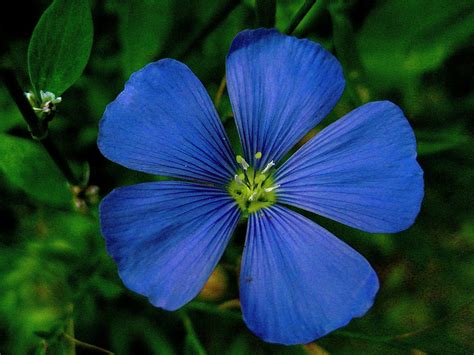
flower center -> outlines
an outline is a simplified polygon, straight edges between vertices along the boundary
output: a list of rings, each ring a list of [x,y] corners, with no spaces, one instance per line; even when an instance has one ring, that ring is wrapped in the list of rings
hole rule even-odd
[[[241,167],[228,186],[228,191],[235,200],[245,216],[258,211],[263,208],[273,205],[276,201],[276,189],[280,186],[275,184],[272,175],[272,169],[275,164],[272,160],[263,170],[257,171],[248,164],[241,155],[235,158]],[[255,154],[255,159],[261,159],[263,153],[259,152]]]

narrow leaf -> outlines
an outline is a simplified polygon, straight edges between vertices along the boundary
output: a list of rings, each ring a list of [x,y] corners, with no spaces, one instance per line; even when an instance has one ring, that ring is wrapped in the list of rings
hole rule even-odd
[[[68,88],[80,77],[88,61],[92,46],[93,34],[93,28],[90,5],[88,0],[55,0],[42,15],[33,33],[28,50],[28,66],[31,83],[37,94],[40,90],[50,91],[57,95],[61,95]]]

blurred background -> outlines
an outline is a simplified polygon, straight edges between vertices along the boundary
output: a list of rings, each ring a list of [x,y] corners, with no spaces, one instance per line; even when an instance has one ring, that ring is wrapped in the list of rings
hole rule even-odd
[[[316,1],[292,0],[265,1],[243,0],[91,0],[94,37],[89,60],[80,78],[65,93],[49,126],[50,136],[77,176],[91,171],[86,185],[72,190],[39,143],[32,140],[23,117],[3,84],[0,89],[0,354],[87,354],[91,353],[154,354],[471,354],[474,350],[474,81],[473,71],[474,7],[472,1],[416,0],[390,0]],[[183,61],[192,69],[218,103],[218,110],[233,141],[238,142],[226,91],[221,90],[227,52],[234,36],[242,29],[273,25],[280,30],[317,41],[337,56],[344,68],[347,84],[344,96],[329,117],[305,138],[365,102],[387,98],[402,107],[416,133],[420,163],[425,173],[426,195],[416,224],[404,233],[370,235],[316,216],[311,217],[368,258],[381,279],[381,288],[373,308],[362,319],[355,319],[346,327],[308,345],[288,347],[267,344],[251,334],[242,322],[238,300],[238,271],[245,227],[239,227],[222,261],[199,297],[179,312],[167,312],[150,305],[145,298],[126,290],[118,277],[115,265],[106,253],[97,218],[97,204],[112,188],[160,178],[130,171],[103,158],[96,147],[98,123],[107,104],[121,91],[129,75],[151,61],[169,57]],[[12,4],[12,10],[2,12],[2,64],[13,69],[24,92],[32,89],[28,76],[27,51],[34,28],[51,1],[39,0]],[[304,5],[310,10],[299,23],[297,15]]]

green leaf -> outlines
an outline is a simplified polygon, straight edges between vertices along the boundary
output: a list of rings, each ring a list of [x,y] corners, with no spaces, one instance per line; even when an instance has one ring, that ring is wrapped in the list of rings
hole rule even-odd
[[[156,0],[128,0],[119,14],[120,23],[119,28],[119,34],[122,47],[122,65],[124,77],[128,78],[130,74],[139,69],[152,60],[159,53],[168,34],[171,24],[171,0],[160,1]]]
[[[264,27],[271,28],[275,26],[276,6],[276,0],[256,0],[255,8],[257,17],[258,25]]]
[[[28,49],[28,66],[31,83],[37,94],[40,90],[50,91],[59,96],[74,83],[81,75],[88,61],[93,42],[93,26],[90,6],[88,0],[55,0],[43,14],[34,30]]]
[[[474,8],[471,0],[448,1],[442,0],[387,0],[373,10],[367,18],[357,38],[357,43],[362,61],[369,75],[379,82],[380,86],[388,86],[406,83],[427,71],[435,69],[441,65],[445,59],[459,47],[467,43],[474,33]]]
[[[56,166],[42,149],[40,145],[33,141],[11,136],[4,134],[0,134],[0,170],[8,179],[13,185],[18,187],[32,197],[54,206],[65,206],[70,204],[71,196],[65,180]]]
[[[461,127],[453,127],[453,128],[437,131],[417,131],[416,135],[417,137],[418,155],[426,155],[433,154],[452,149],[458,148],[471,142],[472,144],[472,140]]]

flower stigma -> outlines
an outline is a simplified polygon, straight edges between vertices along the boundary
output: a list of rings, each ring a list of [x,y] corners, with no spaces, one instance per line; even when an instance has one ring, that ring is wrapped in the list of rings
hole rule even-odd
[[[243,212],[245,217],[264,208],[269,207],[276,202],[276,191],[280,185],[275,184],[272,174],[272,170],[275,165],[273,161],[267,164],[263,170],[257,171],[247,163],[243,157],[239,155],[235,159],[241,167],[234,176],[228,186],[228,191]],[[255,153],[255,159],[259,160],[263,157],[261,152]]]

